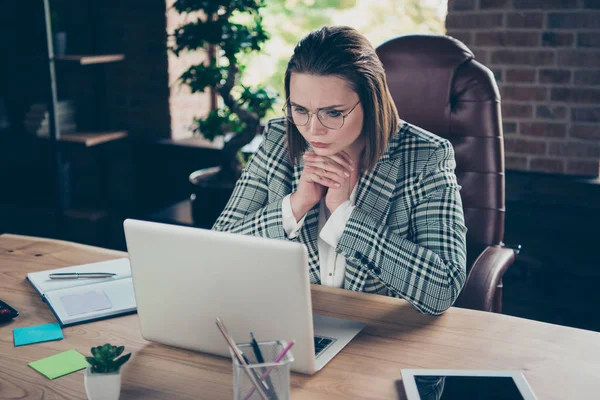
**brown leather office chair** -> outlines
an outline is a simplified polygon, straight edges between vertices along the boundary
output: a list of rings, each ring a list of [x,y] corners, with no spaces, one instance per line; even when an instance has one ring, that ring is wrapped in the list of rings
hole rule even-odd
[[[502,302],[502,276],[515,259],[515,251],[503,245],[505,204],[504,187],[504,155],[499,91],[492,72],[474,59],[474,55],[462,42],[447,36],[425,35],[405,35],[388,41],[377,47],[377,52],[385,68],[387,81],[401,118],[449,140],[453,144],[457,163],[456,174],[460,185],[467,229],[467,282],[456,306],[486,311],[501,312]]]

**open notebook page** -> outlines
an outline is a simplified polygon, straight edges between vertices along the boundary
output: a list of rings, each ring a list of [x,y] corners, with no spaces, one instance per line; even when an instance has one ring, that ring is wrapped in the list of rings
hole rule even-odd
[[[114,281],[98,283],[93,285],[54,290],[46,293],[46,298],[62,325],[67,325],[89,320],[102,318],[113,315],[132,312],[136,310],[136,305],[132,279],[128,278]]]
[[[56,269],[30,273],[27,276],[31,283],[41,295],[45,295],[49,292],[55,290],[73,287],[84,286],[131,277],[131,272],[128,258],[122,258],[113,260],[67,267]],[[88,279],[84,278],[76,279],[50,279],[49,275],[53,273],[59,273],[70,272],[99,272],[116,273],[116,276],[108,278],[98,278]]]

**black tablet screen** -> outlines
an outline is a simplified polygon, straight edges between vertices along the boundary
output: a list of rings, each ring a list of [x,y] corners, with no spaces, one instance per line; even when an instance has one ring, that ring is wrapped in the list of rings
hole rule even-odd
[[[415,379],[421,400],[511,400],[523,400],[523,399],[512,377],[465,376],[434,376],[416,375]]]

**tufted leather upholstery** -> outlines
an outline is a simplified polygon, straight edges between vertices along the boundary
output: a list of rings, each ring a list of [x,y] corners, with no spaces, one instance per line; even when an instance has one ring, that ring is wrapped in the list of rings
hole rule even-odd
[[[405,35],[388,41],[377,47],[377,53],[384,66],[388,85],[402,119],[447,139],[453,144],[457,163],[456,174],[460,185],[467,229],[467,267],[469,275],[464,291],[456,304],[466,307],[501,312],[501,279],[504,272],[514,260],[514,254],[503,253],[513,251],[503,247],[505,202],[504,193],[504,156],[499,91],[493,75],[489,69],[475,60],[472,52],[461,42],[448,36],[426,35]],[[481,257],[488,246],[498,247],[493,254],[503,254],[497,257]],[[478,271],[472,271],[476,263]]]

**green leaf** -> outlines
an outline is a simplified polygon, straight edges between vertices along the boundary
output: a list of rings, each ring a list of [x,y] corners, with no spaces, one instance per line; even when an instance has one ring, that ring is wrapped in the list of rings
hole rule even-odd
[[[95,358],[91,357],[85,357],[86,361],[91,365],[93,366],[97,365],[97,360]]]
[[[243,90],[240,97],[240,102],[245,105],[246,105],[249,110],[258,114],[259,118],[263,118],[268,111],[272,109],[278,98],[278,94],[271,87],[260,85],[256,87],[250,87],[242,86]]]
[[[117,359],[124,351],[124,346],[114,346],[108,343],[101,346],[93,347],[91,349],[93,357],[86,357],[86,361],[92,366],[92,371],[95,373],[101,373],[114,372],[119,370],[120,366],[124,364],[130,357],[131,353],[128,354]]]
[[[206,138],[211,141],[218,137],[231,132],[238,132],[240,129],[240,122],[238,117],[225,108],[221,108],[210,112],[208,116],[204,119],[195,119],[196,126],[195,131],[201,133]]]
[[[192,51],[203,48],[208,44],[212,44],[221,45],[224,30],[226,21],[218,20],[210,20],[204,21],[198,20],[190,22],[176,28],[172,35],[175,43],[169,48],[175,55],[179,55],[183,50]]]
[[[117,370],[125,363],[130,359],[131,355],[131,353],[129,353],[115,360],[115,362]]]
[[[181,75],[179,79],[182,84],[187,84],[191,89],[193,93],[198,92],[203,92],[208,87],[218,87],[225,78],[225,67],[219,67],[213,64],[206,66],[201,64],[199,65],[193,65]]]

